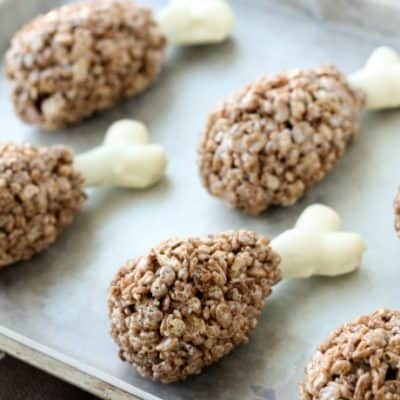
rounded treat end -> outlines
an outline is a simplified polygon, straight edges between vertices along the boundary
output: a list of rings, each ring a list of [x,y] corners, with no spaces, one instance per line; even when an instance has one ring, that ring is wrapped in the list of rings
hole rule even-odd
[[[254,215],[260,214],[272,206],[289,206],[295,203],[307,190],[320,181],[342,156],[348,144],[358,133],[359,124],[358,119],[364,98],[360,93],[351,89],[345,77],[333,67],[328,66],[304,71],[296,70],[281,74],[274,78],[265,77],[231,96],[214,111],[210,115],[198,149],[199,170],[203,185],[211,194],[224,200],[232,207]]]
[[[74,169],[72,164],[73,158],[72,152],[68,148],[61,146],[49,148],[45,147],[37,147],[27,144],[0,144],[0,195],[1,203],[0,218],[1,222],[0,241],[0,268],[19,261],[26,260],[43,251],[51,245],[66,226],[70,224],[83,203],[86,197],[82,190],[83,179]]]
[[[182,380],[193,374],[199,374],[203,368],[215,362],[239,345],[247,342],[249,334],[257,324],[258,318],[264,306],[264,298],[270,294],[272,286],[280,280],[279,256],[271,250],[267,239],[252,232],[241,231],[222,233],[201,238],[171,239],[153,248],[148,255],[126,263],[117,274],[111,285],[109,300],[109,314],[111,322],[111,334],[119,347],[122,360],[129,362],[144,376],[166,383]]]
[[[142,91],[156,78],[161,68],[165,44],[165,39],[149,10],[129,0],[98,0],[80,2],[63,6],[33,20],[15,34],[5,58],[6,73],[12,84],[12,99],[17,113],[23,121],[40,127],[46,130],[54,130],[77,122],[112,106],[120,99],[133,96]]]
[[[325,342],[321,344],[306,368],[306,374],[305,378],[300,386],[301,398],[305,400],[332,399],[346,398],[351,399],[376,399],[397,398],[400,393],[399,365],[400,355],[399,339],[400,312],[386,309],[381,309],[370,315],[362,316],[355,321],[347,324],[333,332]]]

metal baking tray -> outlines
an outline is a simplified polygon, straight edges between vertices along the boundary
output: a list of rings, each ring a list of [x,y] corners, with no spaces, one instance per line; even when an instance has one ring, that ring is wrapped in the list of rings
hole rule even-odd
[[[275,209],[259,217],[250,217],[229,209],[220,201],[209,196],[200,185],[196,164],[196,146],[208,113],[225,95],[263,74],[274,73],[292,67],[305,68],[334,61],[345,73],[360,68],[373,48],[382,44],[395,45],[395,36],[388,37],[327,25],[293,11],[277,9],[264,0],[231,0],[237,16],[237,24],[231,40],[217,46],[169,50],[162,74],[150,89],[135,99],[124,102],[111,110],[67,130],[53,133],[44,133],[23,124],[14,115],[8,95],[9,89],[3,74],[0,79],[1,140],[51,144],[65,143],[80,152],[101,142],[106,128],[117,118],[130,117],[144,121],[150,128],[152,141],[162,143],[170,156],[167,176],[159,185],[145,191],[99,189],[88,191],[89,199],[75,221],[49,250],[31,261],[17,264],[0,272],[0,349],[52,373],[106,399],[281,400],[296,398],[298,385],[306,362],[314,349],[332,330],[349,319],[383,306],[399,308],[398,290],[400,246],[393,229],[392,202],[399,183],[400,110],[364,114],[360,135],[334,170],[294,207]],[[270,297],[257,329],[252,334],[249,344],[239,348],[203,373],[182,383],[162,385],[140,377],[133,368],[117,359],[117,349],[109,335],[106,302],[108,285],[117,269],[125,260],[144,253],[153,245],[169,237],[179,235],[200,235],[229,229],[248,228],[272,237],[291,227],[302,210],[316,201],[335,207],[343,217],[345,228],[361,233],[368,243],[368,249],[360,272],[334,279],[317,278],[284,282],[277,286]],[[3,48],[10,34],[2,32]],[[10,7],[0,18],[11,18]],[[162,1],[147,2],[158,8]]]
[[[400,35],[400,3],[396,0],[337,0],[333,1],[327,0],[266,0],[281,6],[289,6],[294,8],[298,11],[302,12],[324,21],[333,22],[336,24],[350,27],[354,30],[358,29],[378,32],[388,35]]]

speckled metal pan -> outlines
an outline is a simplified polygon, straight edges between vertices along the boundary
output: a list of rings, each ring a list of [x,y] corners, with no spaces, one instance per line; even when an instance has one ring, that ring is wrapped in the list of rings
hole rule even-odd
[[[0,348],[16,356],[107,399],[283,400],[296,398],[305,363],[316,346],[333,329],[363,313],[368,313],[382,306],[400,308],[398,292],[400,245],[393,228],[392,202],[399,183],[400,110],[366,114],[363,119],[361,133],[334,171],[295,206],[287,209],[276,209],[259,217],[249,217],[229,209],[220,201],[208,195],[201,186],[197,173],[195,149],[208,112],[226,95],[263,74],[274,73],[292,67],[303,68],[334,61],[346,74],[361,66],[372,49],[381,44],[397,45],[396,35],[384,37],[371,32],[323,23],[296,11],[277,8],[264,0],[231,0],[237,15],[237,25],[232,39],[220,46],[170,50],[162,74],[152,87],[139,97],[125,102],[109,111],[67,130],[48,134],[22,124],[14,114],[8,96],[9,88],[3,75],[0,79],[1,140],[51,144],[66,143],[79,152],[100,143],[108,124],[121,117],[131,117],[147,122],[153,141],[163,143],[170,157],[167,177],[158,186],[146,191],[112,190],[90,190],[89,200],[75,222],[48,251],[29,262],[20,263],[0,271]],[[322,202],[334,207],[344,217],[344,227],[363,234],[369,246],[361,271],[335,279],[317,279],[282,282],[267,300],[267,307],[249,342],[199,376],[182,383],[165,386],[142,378],[128,365],[118,360],[116,347],[108,333],[106,302],[108,284],[119,266],[127,259],[145,253],[150,246],[174,235],[198,235],[230,229],[247,228],[272,237],[291,226],[304,208],[313,202]],[[3,51],[13,28],[29,15],[27,1],[12,1],[15,7],[4,1],[0,12],[1,46]],[[53,6],[55,2],[35,0],[30,13]],[[162,1],[152,0],[151,6],[161,6]],[[25,13],[18,19],[18,9]]]

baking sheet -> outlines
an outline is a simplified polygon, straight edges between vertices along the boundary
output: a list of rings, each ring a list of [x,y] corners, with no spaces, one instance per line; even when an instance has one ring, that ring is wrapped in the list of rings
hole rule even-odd
[[[265,0],[280,6],[288,6],[293,7],[297,10],[322,20],[332,22],[339,25],[351,27],[354,30],[358,29],[371,31],[393,36],[393,35],[400,36],[400,5],[398,0],[296,0]]]
[[[275,9],[262,0],[234,0],[233,4],[238,18],[232,40],[221,45],[191,49],[170,49],[161,77],[147,92],[73,128],[50,134],[22,124],[15,117],[8,96],[8,87],[2,75],[0,81],[1,140],[26,141],[39,144],[66,143],[79,152],[99,144],[107,127],[118,118],[132,117],[148,123],[152,140],[163,144],[169,156],[168,176],[157,186],[147,191],[98,189],[88,191],[89,199],[74,223],[47,252],[31,260],[0,271],[0,334],[59,362],[83,371],[95,380],[88,381],[65,374],[66,378],[96,393],[95,382],[109,382],[111,386],[141,398],[237,400],[295,399],[305,363],[316,346],[330,331],[349,319],[383,306],[399,308],[398,286],[400,247],[393,230],[392,201],[399,183],[397,150],[400,146],[400,110],[371,113],[364,116],[360,135],[339,164],[322,183],[312,190],[295,207],[274,210],[260,217],[250,217],[229,209],[220,201],[209,196],[201,186],[197,174],[195,149],[208,112],[225,95],[265,73],[274,73],[294,66],[303,68],[334,61],[344,72],[351,72],[361,66],[374,47],[383,44],[396,45],[395,40],[328,26],[295,13]],[[248,345],[241,347],[199,376],[179,384],[161,385],[139,377],[129,365],[118,360],[116,347],[108,334],[106,300],[108,284],[118,267],[127,259],[144,253],[153,245],[171,236],[182,235],[200,235],[229,229],[248,228],[272,237],[291,227],[302,210],[316,201],[335,207],[343,217],[345,228],[361,233],[369,245],[361,271],[351,275],[333,279],[318,278],[280,283],[267,300],[267,307]],[[104,398],[117,399],[119,395],[104,391]],[[156,6],[164,2],[155,0],[147,3]],[[45,362],[31,361],[45,368]],[[3,340],[5,350],[12,348]]]

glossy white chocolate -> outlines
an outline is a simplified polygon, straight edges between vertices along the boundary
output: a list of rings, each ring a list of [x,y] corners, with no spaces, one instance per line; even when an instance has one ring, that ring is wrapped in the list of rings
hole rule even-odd
[[[366,246],[364,241],[359,234],[339,231],[341,224],[340,216],[332,209],[322,205],[316,204],[307,208],[300,216],[294,228],[284,232],[271,242],[271,247],[282,257],[280,266],[283,278],[305,278],[315,275],[335,276],[352,272],[360,266]]]
[[[377,109],[394,108],[400,106],[400,59],[399,55],[394,49],[387,47],[380,47],[375,49],[362,69],[352,74],[348,77],[350,84],[354,87],[360,89],[366,94],[367,100],[366,109]]]
[[[192,45],[216,43],[221,42],[227,38],[231,32],[234,21],[234,15],[232,10],[226,0],[171,0],[169,4],[161,11],[157,17],[158,23],[161,30],[166,37],[169,43],[177,45]]]
[[[165,171],[167,163],[166,155],[164,150],[160,145],[148,143],[148,132],[146,127],[142,123],[132,120],[120,120],[111,125],[106,134],[104,142],[101,146],[95,148],[83,154],[76,156],[74,164],[75,169],[83,176],[86,186],[108,186],[138,188],[145,188],[154,184],[161,179]]]

